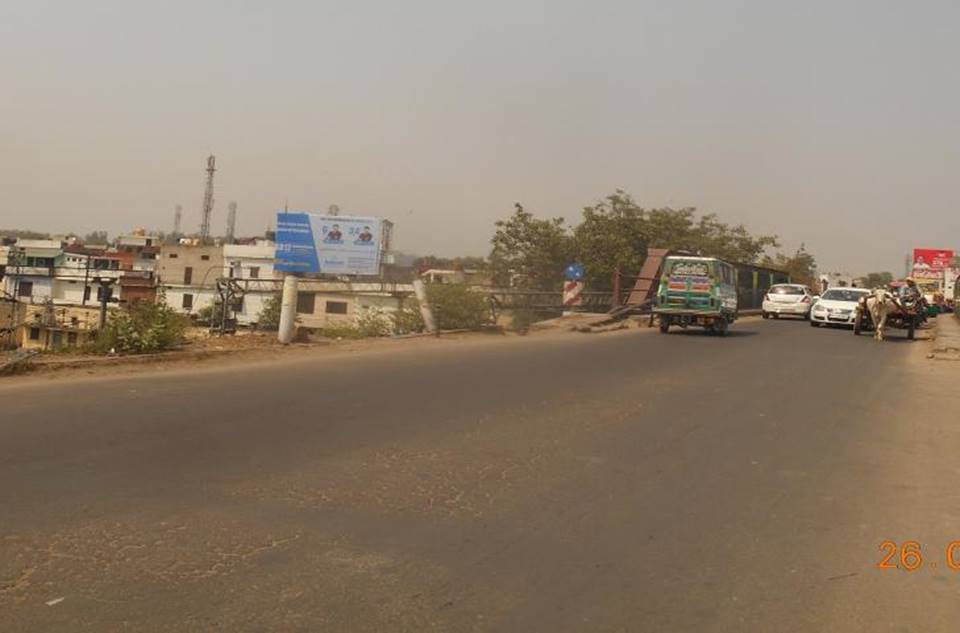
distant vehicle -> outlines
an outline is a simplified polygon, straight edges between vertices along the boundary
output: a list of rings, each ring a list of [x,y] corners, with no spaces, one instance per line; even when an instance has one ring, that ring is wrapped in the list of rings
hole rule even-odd
[[[853,326],[856,318],[856,310],[860,299],[870,294],[870,290],[862,288],[833,288],[825,291],[812,306],[809,317],[811,326],[816,327],[823,325],[830,325]]]
[[[671,325],[683,327],[694,326],[703,327],[711,334],[726,335],[730,324],[736,320],[738,312],[737,275],[735,267],[728,262],[715,258],[687,256],[669,256],[664,261],[660,283],[653,310],[659,322],[661,333],[667,333]]]
[[[805,319],[809,317],[810,310],[815,296],[807,286],[798,284],[778,284],[771,287],[764,298],[762,305],[762,316],[766,319],[771,317],[778,318],[782,315],[798,316]]]

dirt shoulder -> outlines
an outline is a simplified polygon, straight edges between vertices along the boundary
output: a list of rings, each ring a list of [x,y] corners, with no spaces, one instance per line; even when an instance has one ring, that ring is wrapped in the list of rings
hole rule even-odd
[[[573,338],[588,339],[592,336],[574,332],[572,326],[588,320],[583,317],[574,317],[569,320],[557,319],[537,324],[526,336],[510,332],[449,332],[434,336],[422,335],[354,340],[319,339],[286,345],[277,342],[275,333],[246,334],[222,337],[193,337],[183,349],[155,354],[108,357],[72,354],[43,354],[30,360],[14,373],[0,376],[0,387],[37,382],[160,373],[216,371],[259,364],[287,363],[325,358],[335,359],[345,355],[413,353],[453,345],[468,347],[535,342],[564,341]],[[627,321],[623,331],[640,329],[653,332],[644,325]],[[618,332],[607,332],[605,336],[614,335]]]
[[[349,340],[319,339],[287,345],[280,344],[272,332],[249,333],[220,337],[194,332],[182,349],[157,354],[121,356],[101,356],[70,354],[42,354],[23,364],[16,372],[0,376],[0,386],[46,381],[166,372],[217,370],[253,365],[340,357],[347,354],[369,353],[388,354],[426,350],[449,345],[467,346],[513,344],[522,341],[539,342],[580,340],[586,342],[597,336],[615,336],[638,331],[653,333],[659,331],[649,326],[649,317],[636,317],[586,333],[576,329],[604,318],[604,314],[580,314],[536,323],[526,335],[509,332],[462,332],[442,333],[438,336],[418,335],[402,337]],[[744,323],[759,320],[758,316],[747,316],[737,322]]]

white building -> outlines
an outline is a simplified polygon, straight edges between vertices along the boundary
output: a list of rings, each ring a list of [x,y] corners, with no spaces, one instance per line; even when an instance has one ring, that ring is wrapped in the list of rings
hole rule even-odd
[[[274,270],[275,252],[275,244],[268,240],[258,240],[253,244],[228,244],[223,246],[224,277],[236,280],[243,291],[243,298],[241,308],[235,315],[238,323],[242,325],[250,325],[257,322],[268,299],[279,291],[279,277]]]
[[[358,318],[371,311],[377,312],[386,316],[400,309],[404,304],[405,299],[413,296],[413,285],[373,282],[339,282],[304,279],[299,282],[296,312],[297,325],[309,329],[320,329],[331,326],[356,324]]]
[[[62,244],[55,240],[38,240],[18,239],[14,245],[7,248],[7,258],[3,282],[4,293],[26,303],[45,303],[52,299],[55,261],[62,251]]]

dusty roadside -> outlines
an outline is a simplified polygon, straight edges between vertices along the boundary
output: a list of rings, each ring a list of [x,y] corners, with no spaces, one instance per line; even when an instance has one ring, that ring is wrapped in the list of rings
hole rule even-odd
[[[94,376],[114,376],[161,372],[213,369],[263,363],[270,363],[372,352],[387,353],[428,348],[439,345],[460,344],[483,345],[499,342],[553,338],[608,336],[624,330],[657,331],[649,327],[648,317],[636,317],[587,333],[576,329],[606,316],[598,314],[582,314],[569,317],[556,318],[536,323],[527,334],[522,335],[512,332],[463,332],[443,333],[435,337],[425,335],[355,340],[316,339],[284,346],[277,342],[273,333],[250,334],[224,337],[194,336],[184,348],[175,351],[146,355],[105,357],[73,354],[45,354],[35,358],[9,374],[0,375],[0,385],[15,384],[37,380],[55,380]],[[760,317],[751,315],[741,318],[738,323],[756,321]]]
[[[452,344],[472,346],[535,340],[576,338],[588,340],[596,336],[610,336],[627,331],[639,330],[652,333],[657,331],[649,326],[647,317],[630,318],[612,327],[603,328],[591,333],[576,331],[579,327],[603,317],[597,314],[583,314],[538,322],[524,336],[513,332],[463,332],[443,333],[438,336],[417,335],[401,337],[352,340],[319,339],[287,345],[279,344],[272,333],[231,337],[195,337],[181,350],[149,355],[102,357],[71,354],[52,354],[40,356],[13,373],[0,375],[0,386],[33,382],[95,377],[121,376],[163,372],[217,370],[226,368],[327,358],[333,359],[349,354],[411,352]],[[760,317],[751,315],[741,318],[738,323],[757,321]]]
[[[455,345],[467,349],[497,345],[510,345],[525,341],[544,341],[577,338],[587,341],[593,336],[574,332],[571,328],[588,318],[574,317],[570,319],[557,319],[537,324],[526,336],[510,332],[465,332],[443,333],[438,336],[416,336],[351,340],[337,340],[323,339],[310,342],[282,345],[276,342],[274,335],[210,338],[193,342],[182,350],[158,354],[137,356],[97,357],[74,355],[48,355],[31,362],[16,373],[0,376],[0,387],[42,382],[161,373],[210,372],[255,365],[270,365],[322,359],[336,360],[345,356],[360,354],[386,355],[401,353],[413,353]],[[641,330],[654,332],[642,323],[628,322],[624,331]],[[614,335],[618,332],[607,332],[604,336]]]

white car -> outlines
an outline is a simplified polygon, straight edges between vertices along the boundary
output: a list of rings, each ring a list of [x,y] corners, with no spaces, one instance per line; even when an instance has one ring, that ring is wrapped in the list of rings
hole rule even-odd
[[[863,288],[838,287],[826,290],[813,306],[810,315],[811,326],[818,327],[824,324],[830,324],[852,326],[854,323],[857,304],[863,296],[870,294],[870,290]]]
[[[777,284],[770,287],[762,303],[762,318],[778,318],[782,315],[798,316],[806,319],[809,315],[815,297],[808,287],[798,284]]]

